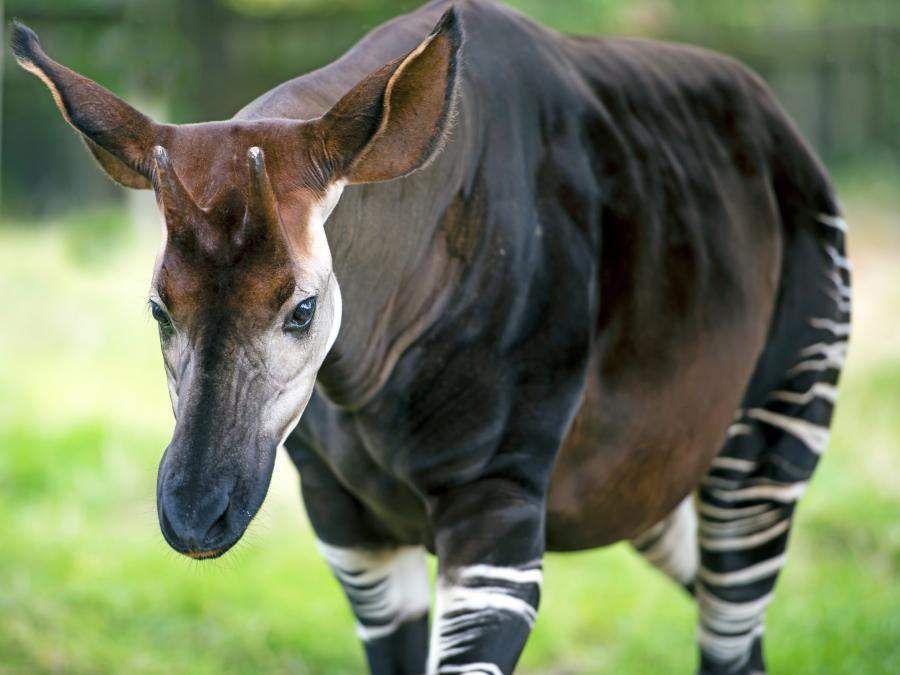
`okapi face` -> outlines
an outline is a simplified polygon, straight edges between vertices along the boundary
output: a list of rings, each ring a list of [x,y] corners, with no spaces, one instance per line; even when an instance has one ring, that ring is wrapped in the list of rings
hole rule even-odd
[[[163,239],[150,290],[150,309],[157,322],[176,422],[174,434],[158,468],[157,503],[161,530],[172,548],[196,558],[218,557],[238,541],[266,495],[277,448],[297,423],[313,391],[317,372],[338,336],[342,310],[340,289],[334,273],[324,224],[346,185],[397,179],[422,167],[437,153],[448,130],[454,98],[461,33],[452,9],[418,48],[367,76],[322,116],[314,120],[258,119],[177,126],[156,124],[105,89],[47,57],[31,29],[15,23],[11,42],[17,61],[47,84],[63,116],[80,134],[108,176],[127,187],[154,189],[164,221]]]
[[[198,206],[180,179],[164,147],[154,147],[156,193],[166,222],[165,241],[157,262],[150,293],[150,307],[157,324],[177,424],[160,466],[157,489],[159,520],[166,539],[175,549],[197,558],[218,555],[237,541],[265,497],[277,448],[296,424],[311,394],[319,368],[337,336],[341,318],[341,298],[323,225],[340,194],[339,184],[322,192],[305,185],[278,203],[266,170],[264,150],[253,145],[245,155],[235,148],[234,157],[246,159],[243,180],[228,180],[208,206]],[[244,134],[235,134],[239,145],[245,147]],[[243,194],[235,185],[246,185]]]

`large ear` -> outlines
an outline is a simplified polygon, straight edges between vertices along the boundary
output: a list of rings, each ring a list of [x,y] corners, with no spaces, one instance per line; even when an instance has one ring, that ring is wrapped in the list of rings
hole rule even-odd
[[[50,59],[43,50],[35,33],[25,25],[15,22],[12,27],[11,46],[17,62],[25,69],[39,77],[50,90],[57,105],[67,122],[82,134],[89,148],[101,166],[112,179],[128,187],[147,189],[151,187],[151,165],[150,152],[160,127],[103,87]]]
[[[443,15],[431,34],[417,47],[405,56],[386,65],[360,82],[337,103],[320,121],[327,150],[341,178],[351,183],[378,182],[402,177],[427,164],[438,151],[448,132],[453,112],[459,57],[463,36],[456,11],[452,8]]]

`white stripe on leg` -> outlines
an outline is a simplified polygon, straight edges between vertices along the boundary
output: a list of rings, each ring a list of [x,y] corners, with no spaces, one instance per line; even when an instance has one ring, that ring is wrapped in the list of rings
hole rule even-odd
[[[391,635],[404,622],[426,615],[429,607],[430,591],[423,547],[409,546],[379,550],[336,547],[318,541],[318,546],[323,556],[342,585],[357,619],[357,634],[361,640],[368,642]]]
[[[692,496],[683,500],[672,514],[632,542],[633,544],[648,561],[676,581],[684,585],[690,584],[694,579],[698,565],[697,530],[697,517]]]
[[[475,663],[459,665],[446,665],[442,667],[439,672],[441,675],[445,674],[474,675],[504,675],[500,669],[495,664],[483,663]]]
[[[458,657],[484,645],[479,644],[490,626],[509,621],[520,621],[525,624],[524,630],[530,630],[536,619],[537,609],[536,605],[542,581],[541,563],[537,562],[519,567],[504,567],[480,564],[468,566],[453,570],[451,577],[440,579],[437,585],[434,616],[429,649],[428,675],[452,673],[503,675],[498,665],[481,661],[464,665],[443,663],[444,659]]]

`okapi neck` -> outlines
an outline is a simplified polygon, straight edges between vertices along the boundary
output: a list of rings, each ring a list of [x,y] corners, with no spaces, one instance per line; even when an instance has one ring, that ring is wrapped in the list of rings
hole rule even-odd
[[[405,178],[390,182],[348,187],[326,226],[335,274],[341,289],[343,307],[342,326],[335,344],[319,372],[318,385],[329,400],[342,408],[359,409],[371,401],[389,380],[400,357],[437,322],[456,297],[470,261],[457,250],[463,228],[471,229],[473,224],[461,218],[470,169],[459,161],[462,139],[459,135],[430,166]]]

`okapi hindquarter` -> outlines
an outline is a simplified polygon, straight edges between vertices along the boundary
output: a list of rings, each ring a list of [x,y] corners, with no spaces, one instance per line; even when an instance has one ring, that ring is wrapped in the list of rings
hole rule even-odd
[[[634,39],[561,36],[490,0],[436,0],[376,29],[330,66],[279,85],[224,122],[177,126],[155,123],[97,85],[50,60],[28,28],[13,29],[15,57],[50,87],[61,110],[111,176],[128,187],[154,188],[167,227],[151,290],[177,423],[159,469],[158,504],[161,528],[173,548],[197,558],[220,556],[239,539],[265,496],[276,448],[284,441],[300,473],[304,503],[324,555],[349,599],[373,674],[510,674],[538,615],[544,551],[593,548],[625,539],[698,599],[701,673],[762,673],[762,620],[784,557],[793,510],[825,445],[849,330],[850,285],[842,222],[825,172],[760,79],[728,57],[691,47]],[[439,574],[431,628],[424,551],[438,555]]]

